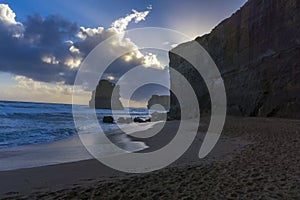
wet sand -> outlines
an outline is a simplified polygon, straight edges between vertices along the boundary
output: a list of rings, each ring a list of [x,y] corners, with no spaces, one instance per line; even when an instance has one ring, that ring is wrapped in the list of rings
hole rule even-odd
[[[222,136],[212,152],[205,159],[199,160],[197,157],[203,136],[200,132],[206,130],[204,124],[194,143],[179,160],[164,169],[145,174],[128,174],[115,171],[92,159],[83,161],[62,164],[0,172],[0,193],[2,198],[15,199],[19,198],[32,199],[300,199],[300,159],[299,155],[300,149],[300,120],[251,118],[228,117]],[[142,151],[155,150],[169,142],[176,130],[176,122],[168,122],[163,131],[163,135],[158,139],[154,137],[144,141],[150,148]]]

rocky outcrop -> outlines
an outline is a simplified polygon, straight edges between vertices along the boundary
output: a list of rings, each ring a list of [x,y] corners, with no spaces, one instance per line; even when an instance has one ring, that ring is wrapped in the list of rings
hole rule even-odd
[[[148,109],[150,109],[153,105],[158,104],[164,107],[166,109],[164,110],[169,110],[170,106],[170,96],[164,95],[161,96],[157,95],[152,95],[152,96],[149,100],[147,106]]]
[[[300,0],[275,0],[271,1],[249,0],[243,7],[229,18],[220,23],[211,33],[195,39],[207,50],[214,60],[220,71],[224,80],[227,97],[229,115],[296,118],[300,118],[300,10]],[[170,67],[174,68],[185,76],[192,85],[197,95],[202,112],[210,109],[210,104],[209,95],[206,87],[200,75],[194,71],[191,65],[183,59],[176,55],[170,52]],[[174,95],[172,95],[170,116],[174,118],[178,118],[180,114],[179,106]],[[176,47],[188,50],[188,43]]]
[[[151,122],[151,118],[136,117],[135,117],[133,120],[135,123],[144,123]]]
[[[110,124],[114,123],[114,118],[111,116],[104,116],[102,120],[104,124],[105,123],[110,123]]]
[[[119,91],[119,86],[117,86],[113,83],[112,83],[107,80],[100,80],[98,85],[97,86],[96,90],[93,91],[91,99],[89,103],[90,108],[103,109],[107,109],[122,110],[124,109],[120,100],[119,101],[120,96]],[[113,92],[115,93],[114,97],[112,100]]]

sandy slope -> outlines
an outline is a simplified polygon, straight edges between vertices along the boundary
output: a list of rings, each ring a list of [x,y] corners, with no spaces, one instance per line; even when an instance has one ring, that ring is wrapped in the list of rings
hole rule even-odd
[[[4,172],[0,172],[0,193],[7,193],[1,197],[15,198],[42,199],[142,199],[262,199],[300,199],[300,159],[299,155],[300,149],[300,120],[245,118],[234,118],[230,117],[227,120],[223,135],[213,152],[205,160],[198,160],[195,154],[199,149],[200,136],[182,158],[168,168],[143,175],[130,175],[114,171],[93,160],[50,166]],[[170,122],[164,130],[166,134],[165,138],[172,132],[176,122]],[[162,140],[148,140],[149,145],[160,147]]]

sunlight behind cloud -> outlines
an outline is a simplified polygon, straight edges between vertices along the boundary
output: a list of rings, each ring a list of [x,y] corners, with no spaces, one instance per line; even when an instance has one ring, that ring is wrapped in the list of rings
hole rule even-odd
[[[74,58],[75,57],[71,57],[67,58],[64,62],[64,64],[72,69],[74,68],[78,68],[80,66],[82,59],[78,57]]]
[[[57,83],[53,84],[36,81],[26,77],[22,76],[16,76],[12,79],[17,83],[13,86],[9,87],[2,92],[8,97],[7,100],[14,100],[9,98],[15,96],[16,91],[19,95],[19,99],[23,101],[42,102],[68,103],[67,104],[71,103],[72,95],[73,89],[72,91],[72,86],[68,86],[62,83]],[[87,105],[90,97],[90,93],[83,90],[76,90],[77,94],[80,99],[81,104]]]
[[[148,53],[148,54],[144,56],[144,66],[147,67],[153,67],[164,69],[164,66],[162,66],[159,60],[158,60],[156,55],[151,53]]]
[[[43,56],[42,59],[43,62],[50,64],[59,64],[59,61],[57,60],[56,59],[54,56]]]
[[[69,49],[70,51],[71,52],[76,54],[80,54],[80,50],[72,45]]]
[[[141,65],[147,68],[158,70],[163,69],[159,57],[155,53],[141,52],[136,44],[124,34],[130,23],[138,23],[145,20],[152,9],[152,5],[143,11],[132,10],[130,14],[113,22],[109,28],[99,27],[94,28],[86,27],[78,27],[77,24],[58,16],[53,15],[46,17],[41,16],[37,14],[29,17],[23,23],[15,21],[16,15],[8,5],[0,4],[0,37],[4,39],[6,46],[13,46],[15,50],[8,55],[6,51],[2,50],[3,62],[10,66],[8,71],[6,66],[1,66],[0,71],[4,69],[14,76],[14,85],[3,92],[5,99],[20,99],[26,101],[35,101],[71,103],[70,93],[76,73],[84,59],[97,45],[114,35],[118,34],[115,40],[111,41],[111,45],[107,49],[107,53],[116,53],[120,49],[125,50],[126,54],[120,57],[117,68],[111,76],[107,76],[108,80],[114,81],[118,79],[120,75],[119,70],[123,70],[124,66],[133,67]],[[92,88],[89,88],[83,81],[80,86],[84,92],[85,96],[83,102],[90,98]],[[27,66],[26,71],[22,70],[25,65]],[[19,57],[15,60],[9,57]]]

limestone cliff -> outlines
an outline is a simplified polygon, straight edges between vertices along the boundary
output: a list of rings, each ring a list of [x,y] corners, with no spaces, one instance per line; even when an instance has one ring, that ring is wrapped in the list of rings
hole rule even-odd
[[[102,109],[112,109],[112,105],[113,105],[113,109],[118,110],[122,110],[124,109],[119,99],[120,98],[119,91],[119,86],[117,86],[113,83],[110,82],[106,80],[100,80],[96,90],[95,89],[92,93],[91,101],[90,99],[89,105],[91,108]],[[113,99],[112,100],[112,95],[114,91],[115,95]]]
[[[207,50],[214,60],[220,71],[224,80],[227,95],[228,107],[228,115],[235,115],[273,117],[300,118],[300,10],[300,0],[249,0],[244,6],[229,18],[220,23],[211,33],[195,39]],[[210,102],[208,93],[205,85],[200,75],[194,71],[188,62],[176,55],[170,52],[170,66],[182,73],[190,82],[196,92],[202,111],[210,110]],[[177,118],[180,113],[178,105],[174,96],[171,96],[171,109],[170,116]],[[188,43],[179,46],[176,48],[187,48]]]

